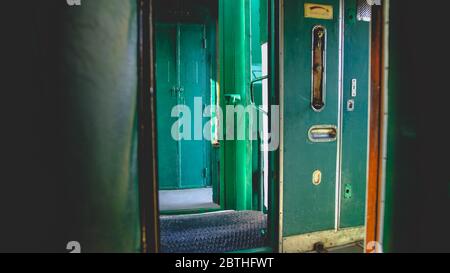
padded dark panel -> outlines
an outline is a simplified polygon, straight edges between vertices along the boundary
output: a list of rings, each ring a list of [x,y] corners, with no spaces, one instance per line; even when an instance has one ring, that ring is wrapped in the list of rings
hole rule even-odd
[[[7,0],[3,2],[0,17],[1,32],[6,38],[0,44],[2,76],[2,112],[1,157],[7,162],[1,165],[0,176],[0,214],[2,218],[0,229],[0,252],[66,252],[67,241],[80,241],[83,252],[139,252],[140,245],[137,167],[137,132],[136,121],[138,37],[137,21],[137,0],[83,0],[81,6],[69,6],[62,0],[30,1]]]

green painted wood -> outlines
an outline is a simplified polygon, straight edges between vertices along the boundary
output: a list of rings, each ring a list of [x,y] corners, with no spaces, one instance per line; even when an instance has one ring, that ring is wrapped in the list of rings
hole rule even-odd
[[[191,121],[193,133],[193,140],[184,140],[180,141],[180,152],[181,188],[191,188],[204,187],[210,185],[211,177],[211,168],[209,163],[210,159],[210,150],[211,144],[203,138],[203,129],[206,123],[206,118],[198,122],[196,116],[201,114],[206,106],[210,104],[210,93],[209,72],[207,62],[207,50],[204,46],[204,38],[206,38],[206,26],[202,24],[182,24],[180,27],[180,34],[179,38],[180,44],[180,74],[181,86],[183,90],[179,97],[179,102],[188,106],[191,111]],[[201,99],[201,103],[196,105],[195,100]],[[194,132],[199,132],[199,136]]]
[[[176,44],[177,28],[176,24],[156,24],[156,73],[157,84],[156,93],[157,124],[158,154],[158,171],[159,185],[160,189],[174,189],[179,188],[180,174],[179,169],[178,148],[178,144],[172,137],[171,132],[171,128],[176,119],[171,117],[171,110],[178,102],[175,90],[178,84],[177,79],[178,70],[176,58],[177,46]]]
[[[315,125],[338,125],[338,53],[339,29],[338,25],[339,9],[339,1],[314,1],[320,3],[334,5],[334,20],[323,20],[304,18],[304,1],[292,0],[284,0],[284,53],[284,114],[285,118],[284,141],[284,177],[283,200],[284,204],[283,235],[288,236],[317,231],[334,229],[335,211],[335,196],[337,143],[313,143],[308,140],[308,130]],[[327,30],[326,69],[326,105],[322,112],[318,113],[311,108],[312,46],[312,30],[315,25],[325,26]],[[318,187],[312,184],[312,175],[315,170],[320,170],[322,174],[322,182]]]
[[[207,119],[197,122],[197,117],[202,115],[204,107],[210,104],[210,63],[204,41],[207,33],[205,25],[188,23],[180,24],[159,23],[156,28],[157,44],[157,108],[158,130],[158,165],[160,189],[175,189],[198,188],[211,185],[210,148],[210,143],[203,138],[203,129]],[[174,140],[172,136],[172,126],[179,119],[171,116],[172,110],[177,105],[183,105],[190,109],[191,130],[190,139]]]
[[[362,21],[355,20],[356,0],[347,0],[345,10],[345,43],[344,48],[345,52],[344,69],[343,111],[342,144],[342,171],[341,178],[342,184],[341,199],[340,226],[343,228],[361,226],[365,225],[366,187],[367,183],[368,133],[368,119],[370,52],[370,23]],[[357,80],[357,96],[352,98],[351,93],[352,78]],[[355,108],[353,112],[347,111],[347,100],[353,99],[355,103]]]
[[[341,169],[336,165],[338,156],[337,142],[325,143],[313,143],[308,138],[308,130],[315,125],[330,125],[339,126],[338,117],[338,87],[339,1],[315,1],[315,3],[332,4],[334,9],[334,20],[323,20],[304,18],[304,1],[292,1],[286,0],[284,9],[285,13],[284,23],[285,55],[284,78],[285,127],[284,168],[284,236],[327,230],[335,228],[336,198],[336,174],[341,174],[341,188],[340,227],[344,228],[364,225],[365,200],[366,194],[367,171],[368,120],[370,24],[356,20],[356,0],[345,1],[344,67],[342,103],[342,134]],[[310,106],[311,96],[311,31],[316,24],[327,28],[326,79],[325,109],[317,114]],[[315,170],[322,171],[322,183],[316,187],[312,182],[312,175]],[[357,95],[352,97],[352,79],[357,79]],[[354,110],[349,110],[346,104],[350,100],[354,100]]]

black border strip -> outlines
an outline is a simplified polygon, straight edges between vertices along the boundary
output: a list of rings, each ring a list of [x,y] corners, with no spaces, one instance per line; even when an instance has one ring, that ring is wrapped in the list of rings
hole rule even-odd
[[[144,253],[155,253],[159,252],[159,216],[157,166],[156,123],[155,89],[154,50],[153,0],[137,0],[139,9],[139,92],[138,97],[139,147],[138,157],[139,159],[139,179],[140,201],[141,225],[141,251]]]

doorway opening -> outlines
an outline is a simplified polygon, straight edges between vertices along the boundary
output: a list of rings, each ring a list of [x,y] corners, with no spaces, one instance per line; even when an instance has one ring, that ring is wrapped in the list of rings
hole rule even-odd
[[[156,132],[160,235],[160,251],[164,253],[179,253],[192,252],[209,253],[243,251],[251,249],[255,251],[268,251],[269,241],[268,223],[269,191],[269,171],[268,152],[261,152],[262,140],[234,140],[225,139],[226,121],[221,119],[227,106],[250,106],[266,113],[269,105],[268,98],[268,0],[238,1],[196,0],[155,0],[153,12],[154,17],[155,75]],[[268,134],[268,116],[264,116],[259,127],[263,136]],[[239,128],[239,113],[234,113],[231,117],[236,119],[235,128]],[[250,126],[246,122],[242,125],[247,131]]]
[[[216,64],[217,52],[216,48],[217,30],[217,1],[156,1],[155,27],[156,57],[156,107],[158,150],[157,159],[158,163],[160,212],[168,214],[198,210],[216,210],[220,208],[217,196],[219,177],[215,175],[217,163],[213,160],[217,158],[218,150],[208,136],[204,138],[203,129],[206,125],[206,120],[202,118],[203,111],[207,106],[216,104],[216,95],[217,69]],[[189,125],[176,128],[180,118],[185,118]],[[188,109],[191,117],[184,117],[179,112],[184,109]],[[200,121],[197,115],[200,111]]]

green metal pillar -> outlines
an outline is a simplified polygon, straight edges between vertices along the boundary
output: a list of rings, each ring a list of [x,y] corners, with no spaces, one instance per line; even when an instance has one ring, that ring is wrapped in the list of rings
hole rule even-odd
[[[220,83],[223,97],[221,105],[225,112],[225,106],[230,102],[225,99],[230,96],[240,97],[240,101],[235,101],[236,105],[240,105],[246,107],[249,99],[247,95],[249,91],[250,77],[250,50],[249,27],[248,0],[219,0],[219,6],[220,58],[221,56],[220,67],[221,72]],[[243,140],[225,140],[224,155],[224,173],[226,198],[224,208],[229,209],[245,210],[251,208],[252,203],[251,198],[252,181],[251,176],[252,163],[251,142],[247,139]],[[248,128],[249,121],[248,116],[244,116],[244,120],[241,124]],[[223,123],[226,124],[225,118]]]

